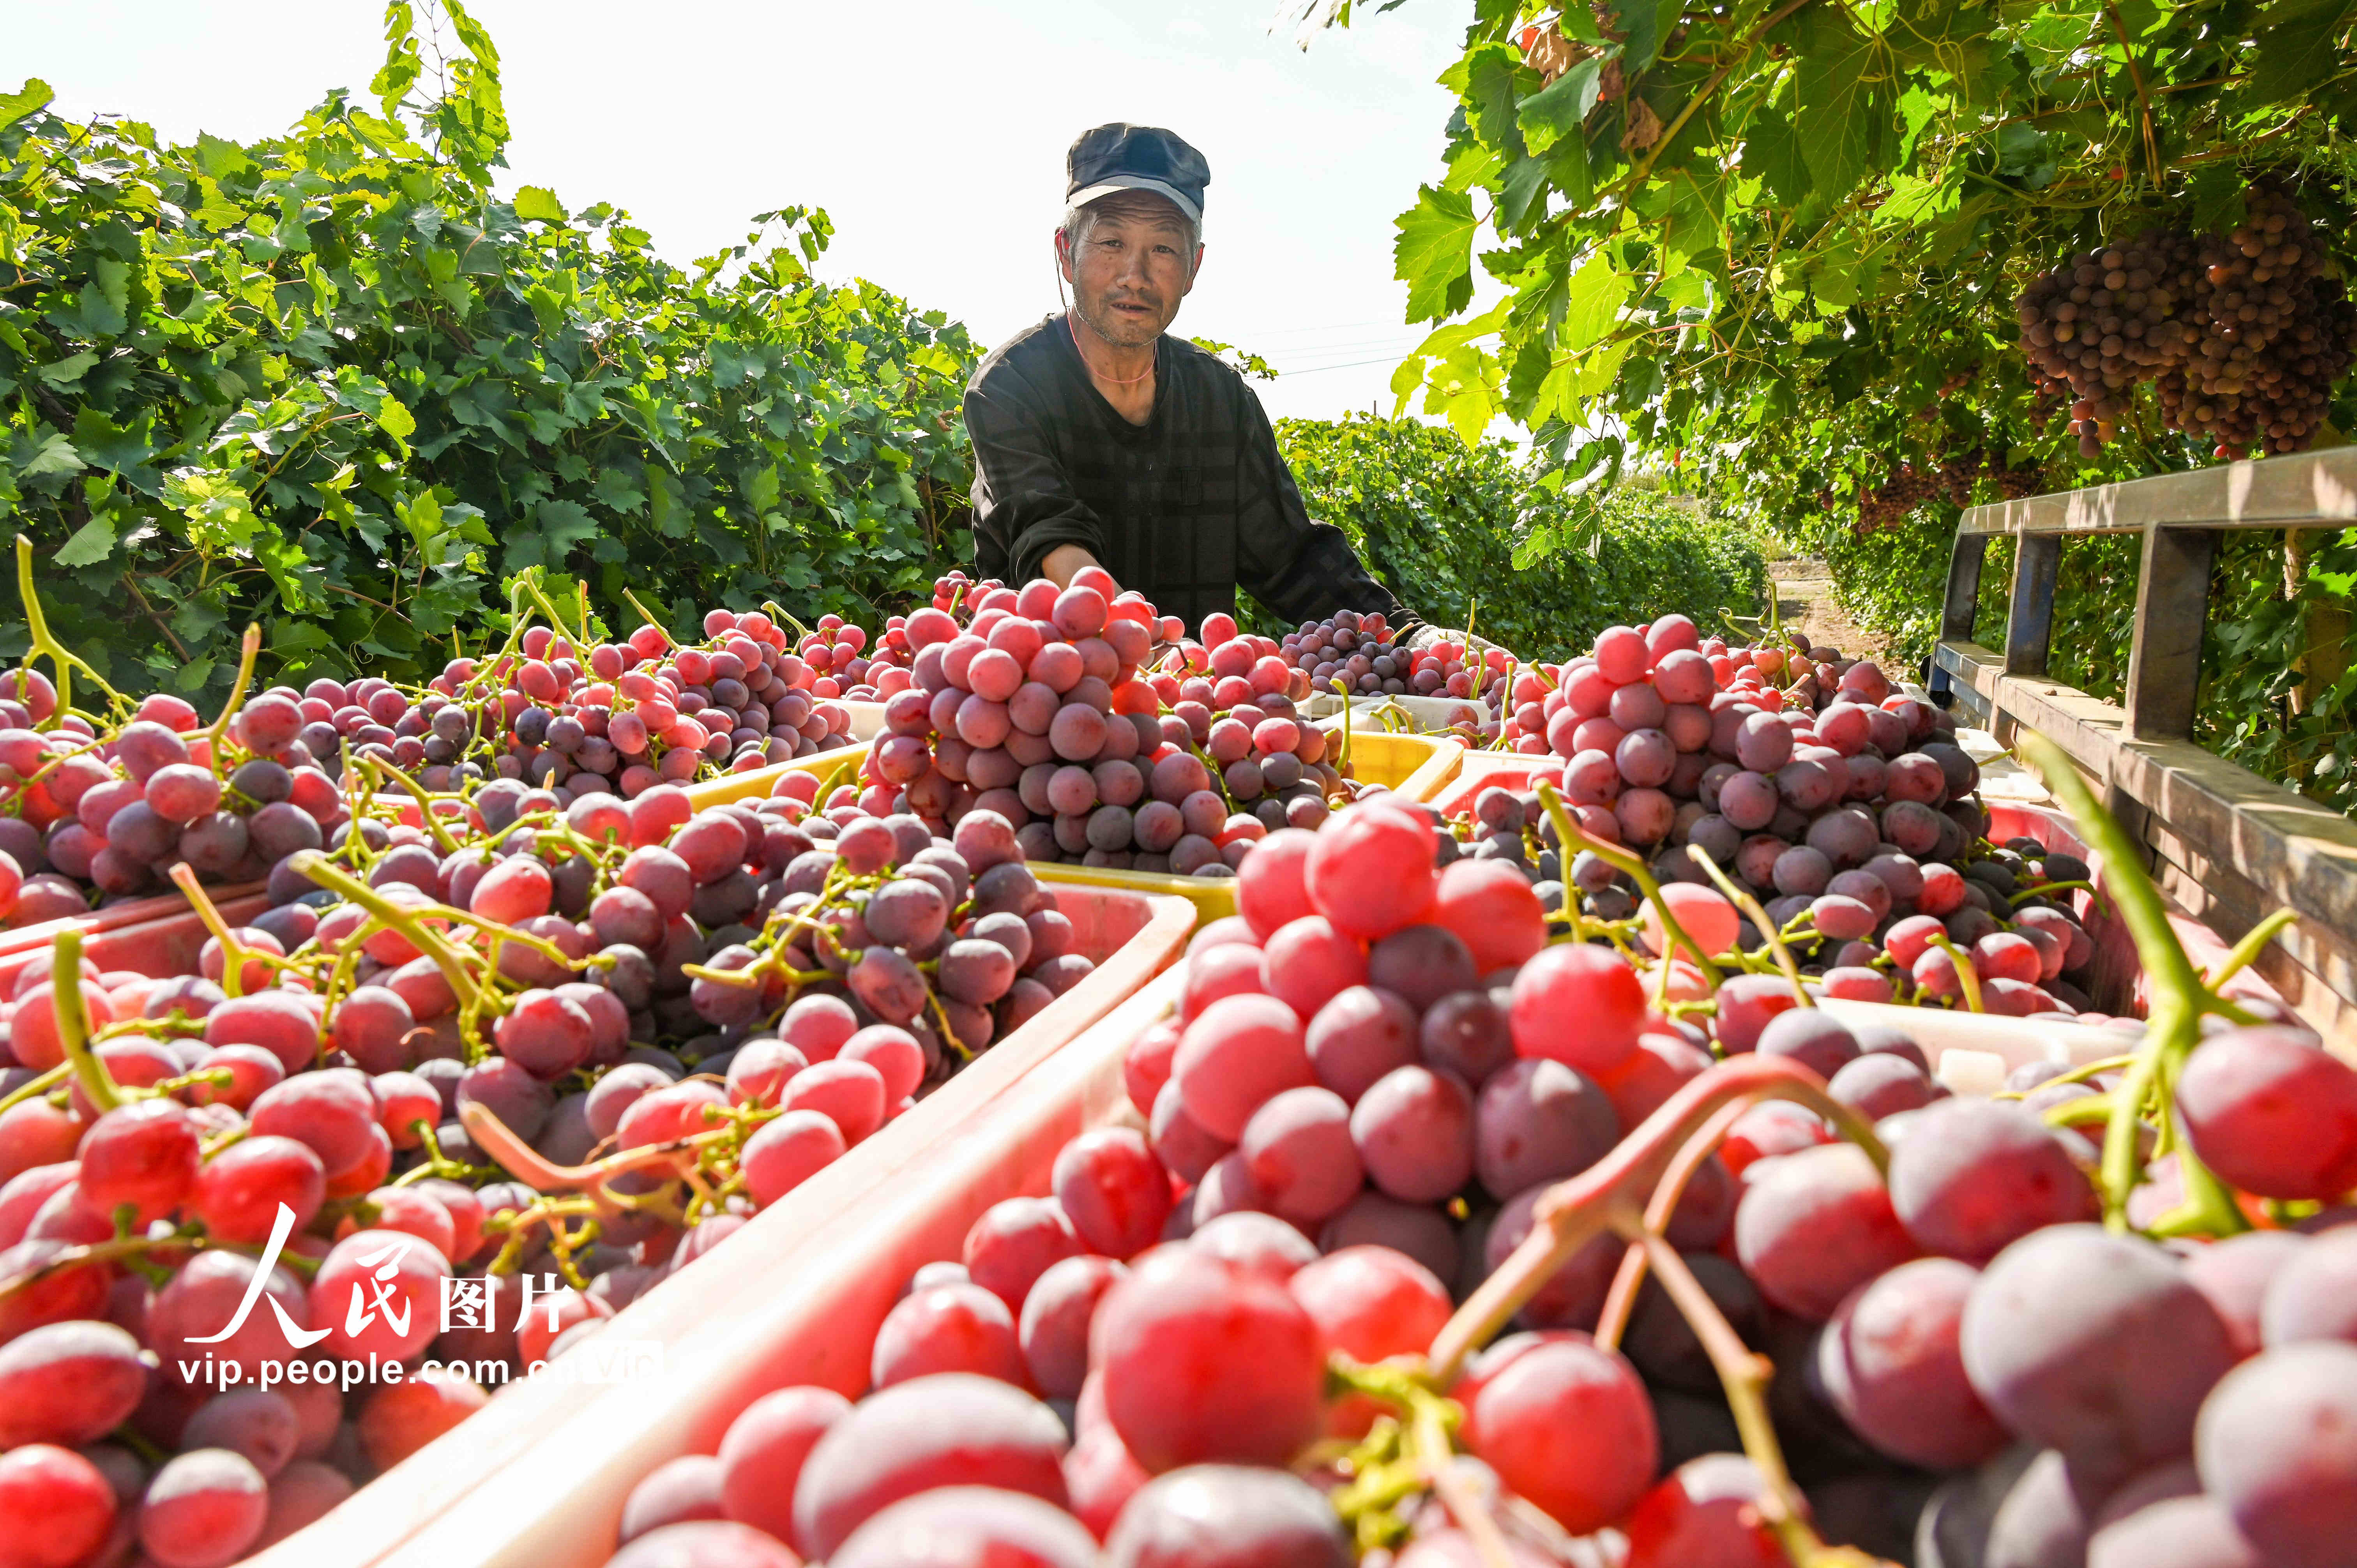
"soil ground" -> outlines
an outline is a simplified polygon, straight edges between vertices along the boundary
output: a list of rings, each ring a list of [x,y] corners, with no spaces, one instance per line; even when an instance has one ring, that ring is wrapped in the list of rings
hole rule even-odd
[[[1813,646],[1829,646],[1850,657],[1886,658],[1888,651],[1879,639],[1849,618],[1835,602],[1831,571],[1824,560],[1797,556],[1770,563],[1770,587],[1777,596],[1778,610],[1786,627],[1804,631]]]

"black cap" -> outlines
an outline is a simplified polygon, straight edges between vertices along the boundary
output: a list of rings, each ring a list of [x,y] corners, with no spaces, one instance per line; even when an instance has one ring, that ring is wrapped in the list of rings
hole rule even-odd
[[[1087,131],[1075,140],[1068,153],[1067,205],[1081,205],[1120,189],[1146,189],[1171,199],[1194,223],[1201,222],[1204,189],[1210,179],[1208,165],[1200,153],[1175,134],[1164,129],[1114,123]]]

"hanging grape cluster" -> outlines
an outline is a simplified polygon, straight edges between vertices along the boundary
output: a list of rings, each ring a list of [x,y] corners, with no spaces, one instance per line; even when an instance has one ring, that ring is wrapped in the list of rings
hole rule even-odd
[[[2220,458],[2302,450],[2325,418],[2333,384],[2357,356],[2357,317],[2311,221],[2278,192],[2252,196],[2244,222],[2223,236],[2195,236],[2183,230],[2154,229],[2119,245],[2082,253],[2033,281],[2016,302],[2024,349],[2042,392],[2070,395],[2071,427],[2084,456],[2093,458],[2117,431],[2137,381],[2154,381],[2168,427],[2211,439]]]
[[[1854,533],[1861,538],[1896,526],[1924,502],[1943,495],[1960,507],[1970,501],[1975,484],[1986,478],[2001,499],[2012,499],[2037,493],[2043,488],[2042,477],[2035,467],[2014,468],[1977,444],[1921,464],[1903,460],[1880,485],[1861,494]],[[1828,507],[1834,499],[1829,490],[1819,498]]]

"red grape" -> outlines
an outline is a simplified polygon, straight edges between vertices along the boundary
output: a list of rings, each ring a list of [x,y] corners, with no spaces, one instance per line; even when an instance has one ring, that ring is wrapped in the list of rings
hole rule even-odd
[[[1889,1201],[1911,1239],[1926,1251],[1980,1264],[1994,1257],[2009,1243],[2042,1227],[2096,1219],[2100,1207],[2093,1187],[2055,1133],[2034,1112],[2004,1101],[1951,1099],[1923,1110],[1921,1121],[1890,1155]]]
[[[1426,918],[1437,897],[1437,882],[1433,867],[1434,836],[1429,822],[1410,809],[1372,801],[1342,813],[1317,833],[1305,875],[1305,885],[1317,908],[1347,933],[1369,942]]]
[[[398,1230],[361,1230],[339,1241],[318,1266],[310,1292],[312,1322],[329,1331],[323,1344],[329,1351],[358,1360],[374,1355],[388,1360],[405,1360],[430,1341],[437,1331],[442,1282],[452,1274],[447,1260],[414,1238]]]
[[[1023,1359],[1033,1384],[1050,1398],[1067,1399],[1078,1396],[1088,1369],[1087,1349],[1091,1326],[1102,1297],[1126,1271],[1109,1258],[1085,1254],[1060,1260],[1039,1277],[1026,1298],[1017,1330]]]
[[[1588,1073],[1608,1072],[1621,1065],[1636,1048],[1647,1009],[1642,987],[1630,966],[1609,948],[1571,943],[1549,947],[1523,966],[1513,983],[1511,1021],[1516,1051],[1523,1057],[1553,1058]]]
[[[2086,1224],[2050,1227],[2012,1244],[1985,1271],[1965,1307],[1960,1343],[1974,1391],[2014,1433],[2066,1452],[2091,1477],[2118,1477],[2187,1451],[2200,1402],[2232,1364],[2233,1352],[2224,1325],[2172,1258],[2154,1244]]]
[[[1300,1478],[1279,1471],[1229,1465],[1200,1465],[1177,1470],[1145,1484],[1130,1500],[1106,1541],[1105,1568],[1349,1568],[1354,1558],[1327,1498]]]
[[[1476,1170],[1484,1187],[1496,1196],[1509,1197],[1528,1187],[1577,1174],[1609,1153],[1620,1133],[1618,1120],[1604,1091],[1584,1075],[1555,1060],[1541,1058],[1519,1060],[1490,1079],[1480,1091],[1476,1112]]]
[[[313,1149],[291,1138],[264,1134],[251,1136],[221,1151],[201,1167],[188,1205],[216,1240],[258,1246],[268,1239],[281,1204],[293,1210],[296,1230],[307,1226],[325,1200],[325,1169]]]
[[[829,1557],[866,1520],[904,1498],[947,1486],[991,1486],[1024,1492],[1061,1507],[1067,1497],[1060,1462],[1064,1444],[1062,1423],[1046,1405],[996,1380],[953,1373],[920,1378],[878,1391],[834,1423],[809,1452],[793,1491],[794,1544],[808,1557]]]
[[[133,1225],[141,1228],[176,1208],[196,1184],[201,1161],[199,1132],[184,1108],[170,1100],[150,1100],[129,1103],[101,1116],[83,1138],[79,1152],[79,1181],[85,1203],[111,1217],[119,1205],[134,1209]]]
[[[1232,1143],[1240,1136],[1253,1112],[1278,1091],[1315,1082],[1303,1043],[1302,1026],[1290,1008],[1272,997],[1253,994],[1226,996],[1211,1004],[1187,1027],[1175,1058],[1172,1081],[1190,1119],[1213,1135]]]
[[[1979,1463],[2004,1448],[2009,1436],[1974,1391],[1965,1375],[1958,1341],[1963,1313],[1978,1273],[1966,1264],[1936,1257],[1903,1263],[1864,1286],[1843,1303],[1818,1344],[1818,1380],[1851,1427],[1886,1455],[1932,1469],[1954,1469]]]
[[[1177,1255],[1149,1257],[1101,1301],[1092,1335],[1092,1362],[1103,1371],[1107,1413],[1125,1444],[1150,1472],[1213,1460],[1282,1465],[1323,1429],[1324,1347],[1314,1322],[1281,1284],[1189,1248]],[[1250,1366],[1251,1377],[1235,1376],[1238,1366]]]
[[[40,1326],[0,1346],[0,1451],[33,1443],[73,1446],[97,1442],[124,1420],[138,1404],[150,1381],[136,1338],[113,1324],[79,1320]]]
[[[149,1485],[139,1514],[139,1538],[149,1557],[166,1568],[222,1568],[241,1558],[261,1532],[267,1508],[266,1479],[242,1455],[220,1449],[202,1449],[178,1455],[162,1466]]]
[[[1681,1465],[1643,1497],[1628,1521],[1629,1568],[1782,1568],[1787,1560],[1777,1536],[1761,1520],[1757,1507],[1765,1484],[1751,1462],[1738,1454],[1708,1454]]]
[[[1095,1539],[1070,1513],[1031,1496],[985,1486],[955,1486],[931,1489],[883,1509],[860,1526],[828,1560],[833,1568],[1095,1568]]]
[[[749,1195],[759,1208],[768,1208],[843,1155],[847,1145],[834,1119],[813,1110],[796,1108],[760,1126],[747,1141],[738,1162]]]
[[[829,1429],[849,1413],[852,1404],[834,1389],[799,1385],[772,1391],[753,1402],[731,1423],[718,1448],[722,1467],[722,1506],[726,1518],[762,1530],[782,1540],[792,1534],[792,1507],[797,1480],[812,1449]]]
[[[1659,1437],[1641,1379],[1619,1355],[1576,1337],[1556,1339],[1527,1348],[1481,1382],[1468,1409],[1467,1443],[1511,1490],[1539,1507],[1567,1530],[1581,1534],[1622,1519],[1648,1487],[1654,1476]]]
[[[2190,1059],[2177,1088],[2176,1101],[2197,1155],[2226,1181],[2257,1196],[2285,1199],[2332,1200],[2357,1187],[2357,1070],[2319,1048],[2306,1032],[2279,1026],[2230,1030],[2206,1038]]]
[[[1169,1176],[1142,1134],[1130,1128],[1100,1128],[1082,1134],[1058,1153],[1051,1178],[1056,1199],[1080,1240],[1092,1251],[1115,1259],[1131,1258],[1158,1240],[1171,1207]]]
[[[1829,1318],[1849,1291],[1916,1254],[1916,1249],[1898,1222],[1888,1189],[1867,1156],[1854,1145],[1840,1144],[1810,1148],[1779,1158],[1753,1172],[1738,1208],[1734,1240],[1741,1264],[1771,1303],[1816,1322]]]
[[[16,1521],[6,1539],[0,1542],[0,1563],[10,1568],[75,1568],[95,1557],[113,1528],[119,1504],[105,1476],[88,1459],[64,1447],[34,1442],[0,1454],[0,1517]]]
[[[2333,1568],[2351,1560],[2351,1521],[2357,1519],[2357,1347],[2337,1342],[2292,1345],[2272,1348],[2229,1372],[2203,1404],[2196,1430],[2196,1449],[2201,1482],[2255,1548],[2257,1559],[2287,1568]]]
[[[184,1450],[220,1448],[242,1455],[266,1478],[278,1475],[295,1456],[300,1436],[299,1418],[292,1403],[276,1392],[241,1388],[219,1394],[198,1408],[181,1430],[179,1446]]]
[[[1437,1201],[1455,1194],[1472,1174],[1474,1152],[1473,1099],[1462,1081],[1447,1073],[1413,1064],[1392,1071],[1369,1088],[1351,1112],[1351,1133],[1368,1176],[1383,1192],[1406,1202]]]
[[[871,1380],[877,1389],[946,1371],[976,1374],[1020,1386],[1026,1370],[1010,1305],[987,1290],[972,1283],[950,1283],[917,1291],[897,1302],[877,1332],[871,1359]]]

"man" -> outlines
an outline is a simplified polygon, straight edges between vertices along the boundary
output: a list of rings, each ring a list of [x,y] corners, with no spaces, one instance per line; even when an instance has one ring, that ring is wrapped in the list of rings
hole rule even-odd
[[[973,490],[978,574],[1016,583],[1044,575],[1060,585],[1093,563],[1194,629],[1212,611],[1233,613],[1239,585],[1289,623],[1322,619],[1342,609],[1383,614],[1399,635],[1429,631],[1361,564],[1340,529],[1310,519],[1257,398],[1234,370],[1168,330],[1200,273],[1206,160],[1170,131],[1115,123],[1084,133],[1069,151],[1067,210],[1055,236],[1058,270],[1073,293],[1071,307],[999,346],[976,371],[963,402],[977,468]]]

